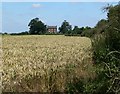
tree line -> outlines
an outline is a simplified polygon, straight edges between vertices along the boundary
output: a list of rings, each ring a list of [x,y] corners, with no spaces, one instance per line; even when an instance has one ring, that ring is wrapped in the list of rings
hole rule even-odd
[[[61,25],[58,29],[60,31],[58,31],[54,33],[49,33],[47,30],[47,25],[44,23],[38,18],[35,18],[31,20],[28,25],[29,29],[29,31],[22,32],[18,33],[11,33],[11,35],[37,35],[52,34],[56,34],[57,36],[57,34],[72,35],[84,35],[84,33],[83,32],[88,30],[92,29],[92,28],[88,26],[84,27],[81,27],[81,28],[77,26],[73,26],[75,27],[72,29],[72,25],[70,25],[70,23],[68,21],[64,20]],[[3,34],[8,34],[6,32]]]
[[[88,27],[83,27],[79,28],[78,26],[74,26],[73,30],[72,27],[73,26],[68,23],[70,22],[68,22],[65,20],[64,20],[59,28],[59,31],[55,33],[60,34],[70,35],[75,34],[82,34],[83,31],[91,29],[91,27],[90,27],[86,26]],[[38,19],[40,18],[35,18],[31,20],[28,26],[29,26],[29,32],[28,33],[32,35],[33,34],[41,35],[42,34],[47,34],[48,33],[47,29],[47,25],[46,25],[40,20]]]
[[[47,25],[44,23],[38,18],[35,18],[31,20],[28,25],[29,29],[29,31],[22,32],[18,33],[11,33],[11,35],[39,35],[50,34],[48,35],[53,34],[57,34],[55,35],[59,34],[57,35],[62,34],[68,36],[82,36],[91,37],[95,34],[97,33],[101,33],[104,32],[105,27],[106,29],[107,20],[103,19],[98,22],[95,27],[92,28],[88,26],[84,27],[74,26],[73,29],[71,24],[70,26],[70,23],[68,21],[64,20],[61,25],[58,29],[59,30],[55,33],[49,33],[47,30]],[[3,32],[4,35],[9,34],[5,32],[4,34]]]

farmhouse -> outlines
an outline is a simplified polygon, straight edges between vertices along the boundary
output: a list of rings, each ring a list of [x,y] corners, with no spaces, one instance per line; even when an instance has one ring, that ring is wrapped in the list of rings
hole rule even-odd
[[[48,26],[47,29],[48,32],[52,33],[56,33],[57,31],[57,26]]]

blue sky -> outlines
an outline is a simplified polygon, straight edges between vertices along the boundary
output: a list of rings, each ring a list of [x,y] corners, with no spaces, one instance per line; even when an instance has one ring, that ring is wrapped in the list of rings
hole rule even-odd
[[[107,2],[48,2],[50,3],[46,2],[3,2],[2,5],[2,32],[9,32],[7,33],[19,32],[28,31],[29,29],[28,25],[31,19],[38,17],[41,20],[47,25],[56,25],[59,27],[64,20],[67,20],[73,27],[76,25],[80,27],[85,26],[87,26],[94,27],[100,19],[105,19],[107,18],[106,13],[103,13],[102,8],[108,4]],[[118,4],[112,2],[109,4]]]

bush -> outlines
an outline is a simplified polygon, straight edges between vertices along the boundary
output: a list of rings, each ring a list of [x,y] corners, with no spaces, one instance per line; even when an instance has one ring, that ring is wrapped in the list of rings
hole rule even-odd
[[[9,35],[29,35],[29,34],[26,30],[25,32],[16,33],[12,33]]]
[[[45,35],[64,35],[62,34],[57,32],[55,33],[46,32]]]
[[[93,58],[96,67],[96,71],[97,75],[95,79],[94,80],[90,80],[88,83],[84,83],[84,93],[91,94],[119,94],[120,92],[120,71],[119,73],[120,69],[120,6],[119,4],[115,6],[112,6],[108,7],[108,21],[107,21],[104,23],[108,26],[106,27],[101,30],[105,32],[103,33],[97,33],[96,31],[98,31],[97,28],[98,30],[97,26],[95,29],[95,34],[93,38],[92,37],[93,53],[94,51]],[[89,33],[91,32],[84,32],[84,35],[90,37],[91,37],[92,33],[91,36]],[[100,27],[103,25],[100,25],[99,30],[100,29]]]
[[[81,36],[89,37],[90,38],[94,36],[94,34],[95,30],[93,29],[89,29],[91,30],[86,30],[82,32]]]
[[[65,34],[65,36],[82,36],[79,34]]]

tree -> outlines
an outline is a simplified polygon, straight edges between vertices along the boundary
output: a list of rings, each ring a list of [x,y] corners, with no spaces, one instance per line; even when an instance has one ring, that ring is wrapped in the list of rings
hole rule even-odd
[[[109,47],[111,51],[118,50],[116,51],[120,51],[120,4],[119,4],[115,6],[110,6],[108,9],[108,15],[107,13],[108,19],[108,28],[106,33],[107,39],[107,43],[109,44],[107,44]]]
[[[101,62],[102,64],[98,66],[101,66],[99,72],[98,77],[101,77],[101,79],[99,78],[96,86],[94,84],[94,87],[96,87],[96,90],[98,92],[109,94],[119,94],[120,90],[120,71],[119,73],[120,67],[120,4],[113,6],[108,6],[104,9],[106,9],[108,13],[107,14],[107,27],[104,33],[96,35],[93,42],[94,56],[95,62],[100,64]],[[102,28],[103,24],[106,21],[100,20],[102,21],[98,22],[97,27]],[[101,67],[103,67],[103,71],[100,70],[102,69]],[[99,83],[101,84],[100,86],[98,85]],[[96,80],[97,82],[97,79]]]
[[[40,18],[35,18],[33,19],[32,19],[28,25],[30,28],[29,33],[32,34],[45,34],[46,32],[46,24],[45,26],[43,22],[38,19]]]
[[[80,30],[84,31],[86,29],[83,27],[81,27]]]
[[[108,20],[102,19],[99,21],[98,22],[95,27],[96,32],[95,33],[95,34],[99,34],[105,32],[106,28],[107,30],[108,24]]]
[[[60,28],[59,26],[59,32],[63,34],[67,34],[71,33],[72,27],[69,23],[69,21],[68,23],[65,19],[61,26]]]
[[[74,26],[74,28],[72,34],[81,34],[82,32],[81,28],[77,27],[79,26]]]

